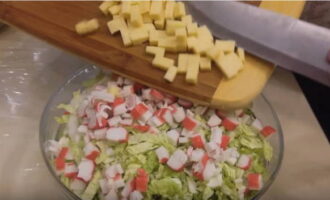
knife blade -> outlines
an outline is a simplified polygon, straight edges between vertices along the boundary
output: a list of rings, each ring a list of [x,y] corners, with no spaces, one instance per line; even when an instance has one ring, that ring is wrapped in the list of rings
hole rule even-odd
[[[222,39],[231,39],[236,40],[237,44],[253,54],[289,70],[293,71],[313,79],[330,87],[330,64],[326,61],[327,54],[330,48],[330,30],[322,27],[286,16],[245,4],[237,2],[219,1],[190,1],[186,3],[188,11],[200,25],[206,24],[215,36]]]

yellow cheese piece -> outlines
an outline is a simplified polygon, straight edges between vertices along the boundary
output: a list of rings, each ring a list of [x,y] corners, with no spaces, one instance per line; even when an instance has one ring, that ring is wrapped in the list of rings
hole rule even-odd
[[[208,41],[212,41],[213,43],[213,38],[212,34],[208,28],[204,25],[200,27],[198,27],[197,32],[197,37],[200,39]]]
[[[185,26],[185,25],[182,21],[174,20],[166,20],[166,30],[167,34],[172,35],[176,34],[175,33],[175,30],[179,28],[184,28]]]
[[[147,46],[146,49],[146,53],[153,55],[157,57],[164,57],[165,53],[165,49],[160,47],[151,46]]]
[[[239,57],[242,61],[243,63],[245,60],[245,52],[243,48],[238,47],[237,49],[237,53]]]
[[[148,31],[145,27],[140,27],[142,28],[138,28],[130,30],[129,34],[130,36],[130,38],[133,44],[136,45],[141,44],[147,41],[148,41],[149,36]]]
[[[157,56],[153,59],[152,64],[152,65],[160,69],[165,70],[166,70],[171,67],[174,66],[174,60],[169,58],[163,57],[159,57]]]
[[[150,16],[153,20],[157,20],[161,18],[161,14],[163,11],[163,2],[159,1],[151,1],[150,10],[149,12]]]
[[[146,13],[142,15],[143,21],[145,23],[152,23],[153,21],[150,16],[149,13]]]
[[[105,1],[100,4],[99,8],[103,14],[107,15],[109,14],[109,10],[108,10],[109,8],[117,3],[116,1]]]
[[[128,29],[127,28],[127,26],[125,20],[120,16],[121,17],[116,17],[116,18],[112,20],[107,23],[108,28],[111,34],[115,34],[115,33],[124,28]]]
[[[186,15],[186,13],[185,6],[183,2],[176,2],[174,10],[174,18],[180,18]]]
[[[173,82],[174,78],[175,79],[177,72],[177,67],[173,66],[171,66],[171,68],[170,66],[164,76],[164,79],[170,82]]]
[[[119,96],[120,88],[114,85],[110,85],[112,86],[108,87],[107,92],[111,94],[116,97]]]
[[[197,23],[190,23],[192,24],[188,24],[187,27],[187,32],[188,36],[197,36],[197,33],[198,27]]]
[[[188,25],[193,23],[192,16],[190,15],[185,15],[187,16],[183,16],[181,19],[182,22],[186,24],[187,27]]]
[[[224,57],[220,58],[216,61],[216,63],[220,70],[224,73],[227,78],[231,78],[237,74],[239,70],[243,67],[243,64],[241,60],[236,54],[231,52],[231,53],[228,54],[223,56]]]
[[[152,45],[156,45],[154,46],[158,45],[158,41],[161,39],[163,39],[167,37],[167,35],[165,31],[157,30],[151,30],[149,33],[149,43]]]
[[[134,5],[132,6],[131,6],[130,23],[135,27],[141,27],[143,24],[143,20],[142,16],[140,12],[140,9],[138,5]]]
[[[128,28],[124,28],[120,29],[121,36],[124,46],[127,47],[132,45],[132,41],[131,41],[129,32]]]
[[[165,19],[174,19],[174,14],[175,2],[173,1],[168,1],[167,3],[166,1],[165,12]]]
[[[177,39],[177,41],[182,42],[182,41],[186,42],[187,38],[187,33],[185,28],[179,28],[175,30],[175,36]]]
[[[177,41],[175,37],[174,36],[172,37],[168,37],[161,39],[159,39],[158,44],[159,47],[166,48],[164,49],[168,52],[177,52]]]
[[[120,13],[121,7],[120,5],[115,5],[111,6],[108,10],[108,12],[112,15],[116,15]]]
[[[197,84],[198,80],[199,67],[200,61],[200,55],[190,55],[188,61],[188,66],[186,74],[186,82],[190,83],[191,84]]]
[[[143,23],[143,27],[148,31],[149,35],[151,31],[156,30],[155,26],[153,25],[155,24],[149,23],[145,23],[144,25]]]
[[[130,1],[123,1],[121,4],[121,15],[125,18],[127,19],[130,18],[131,12],[131,8],[132,2]]]
[[[154,23],[157,29],[164,29],[165,25],[165,16],[163,10],[160,15],[160,18],[159,19],[154,21]]]
[[[201,57],[200,60],[200,64],[199,64],[201,72],[202,71],[211,71],[211,59],[207,57]]]
[[[75,25],[75,29],[78,34],[82,35],[90,33],[95,31],[99,28],[99,24],[97,19],[93,18],[95,19],[87,20],[85,20],[80,22]]]
[[[189,54],[179,54],[178,57],[178,72],[179,74],[186,73],[188,65]]]
[[[222,51],[217,46],[213,46],[206,51],[206,55],[211,59],[215,61],[218,57]]]
[[[192,49],[194,53],[198,54],[205,55],[208,49],[212,48],[213,44],[212,41],[200,39],[198,38],[194,44]]]
[[[216,46],[226,53],[234,52],[235,46],[236,46],[236,42],[232,40],[216,40],[215,45]]]
[[[189,50],[192,50],[197,42],[197,38],[195,37],[191,37],[193,36],[187,38],[187,46]]]
[[[140,1],[139,4],[141,14],[144,14],[149,13],[150,9],[150,1],[144,0],[145,1]]]

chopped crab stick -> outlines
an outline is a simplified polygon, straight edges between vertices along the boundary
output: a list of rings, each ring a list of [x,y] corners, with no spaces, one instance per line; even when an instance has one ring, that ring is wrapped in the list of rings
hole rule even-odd
[[[77,178],[79,178],[86,182],[89,182],[91,179],[93,175],[93,173],[95,166],[94,162],[90,160],[82,160],[78,166],[78,171]]]
[[[161,101],[165,98],[163,94],[159,91],[155,89],[151,89],[150,94],[155,101]]]
[[[209,160],[208,160],[206,165],[203,171],[203,180],[210,180],[210,178],[217,174],[217,170],[213,161]]]
[[[169,131],[168,130],[167,135],[170,141],[173,145],[177,145],[178,140],[180,135],[178,131],[175,129],[173,129]]]
[[[131,114],[133,118],[133,119],[138,120],[147,121],[152,115],[152,113],[151,113],[146,105],[142,103],[139,103],[139,104],[135,106],[133,110],[132,109]]]
[[[160,163],[166,163],[168,161],[169,157],[169,153],[166,148],[165,149],[162,145],[161,147],[157,148],[155,151],[156,154]]]
[[[122,120],[120,116],[115,116],[111,118],[108,120],[108,123],[111,128],[112,127],[117,126]]]
[[[251,126],[260,131],[262,130],[263,126],[260,120],[259,119],[255,119],[252,123]]]
[[[76,165],[72,162],[68,163],[65,163],[64,173],[64,177],[65,176],[69,178],[75,178],[78,172],[78,169]]]
[[[249,190],[259,190],[261,189],[263,184],[262,182],[262,178],[261,174],[253,173],[251,173],[247,175],[247,184],[248,184],[247,186]]]
[[[92,143],[90,142],[86,144],[83,150],[84,150],[84,153],[87,159],[91,160],[95,160],[99,155],[100,153],[99,149]]]
[[[191,131],[195,129],[198,125],[198,121],[188,116],[186,116],[182,122],[183,127],[188,130]]]
[[[244,170],[248,170],[251,165],[252,161],[252,159],[247,155],[241,155],[236,164],[238,167]]]
[[[188,109],[192,107],[193,105],[193,103],[189,101],[183,99],[179,99],[178,102],[179,105],[186,109]]]
[[[178,107],[177,109],[176,107],[176,110],[173,114],[174,119],[177,123],[181,123],[185,118],[186,116],[183,108],[182,107]]]
[[[143,194],[142,196],[141,192],[137,191],[133,191],[130,195],[130,196],[129,200],[142,200],[143,198]]]
[[[222,149],[226,149],[228,146],[230,142],[230,137],[227,135],[222,135],[221,139],[221,143],[220,146]]]
[[[237,120],[236,120],[232,118],[227,117],[223,119],[222,122],[222,127],[223,125],[225,129],[229,131],[231,131],[235,129],[238,125],[238,124]]]
[[[222,129],[221,129],[218,127],[214,127],[212,128],[211,129],[211,134],[210,141],[214,142],[218,144],[221,144],[222,133]]]
[[[187,155],[181,150],[179,149],[172,154],[167,162],[167,164],[171,169],[175,171],[179,171],[183,170],[188,159]]]
[[[137,191],[142,192],[146,192],[148,188],[149,177],[147,173],[144,169],[141,168],[137,170],[137,174],[135,178],[134,179],[134,187]]]
[[[203,157],[205,153],[204,150],[200,149],[195,149],[194,151],[193,149],[190,160],[196,162],[200,161]]]
[[[264,137],[268,137],[270,135],[275,133],[276,131],[273,127],[269,126],[265,126],[261,131],[261,133]]]
[[[207,126],[213,127],[218,126],[220,125],[222,120],[215,114],[213,114],[209,119],[207,123],[209,125]]]
[[[114,179],[122,174],[123,174],[123,170],[120,164],[116,164],[112,165],[107,168],[106,168],[105,172],[105,176],[109,179]]]
[[[192,146],[195,148],[204,148],[205,139],[204,138],[201,134],[196,134],[192,136],[191,139]]]
[[[126,129],[121,127],[115,127],[113,128],[109,128],[107,131],[106,136],[107,140],[114,142],[118,142],[123,143],[127,142],[128,138],[128,133]]]

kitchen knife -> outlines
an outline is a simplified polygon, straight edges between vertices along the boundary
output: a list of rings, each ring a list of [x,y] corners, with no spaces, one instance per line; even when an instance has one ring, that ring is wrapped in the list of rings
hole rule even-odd
[[[237,2],[219,1],[187,1],[186,4],[189,12],[200,25],[206,24],[214,35],[222,39],[232,39],[236,41],[238,46],[241,46],[249,52],[284,68],[301,74],[313,79],[330,87],[330,65],[327,61],[327,54],[330,48],[330,30],[328,29],[272,12],[249,5]]]

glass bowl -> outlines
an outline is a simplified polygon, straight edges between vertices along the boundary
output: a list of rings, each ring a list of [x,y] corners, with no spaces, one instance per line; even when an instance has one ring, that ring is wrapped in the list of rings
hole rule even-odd
[[[40,145],[43,157],[50,172],[56,181],[58,186],[69,199],[80,200],[80,198],[61,183],[60,179],[56,174],[53,164],[52,165],[50,155],[46,150],[46,144],[48,140],[55,139],[59,126],[53,118],[60,115],[63,112],[56,108],[59,103],[67,103],[71,100],[73,92],[80,89],[83,89],[82,83],[87,80],[94,78],[100,71],[97,67],[89,66],[80,69],[71,76],[50,98],[43,112],[40,124],[40,130],[39,137]],[[275,179],[282,162],[284,146],[283,135],[282,130],[277,115],[266,98],[262,94],[253,101],[252,109],[257,117],[265,124],[272,126],[277,130],[277,133],[271,136],[268,140],[271,144],[273,148],[273,158],[267,167],[269,175],[264,182],[263,188],[255,195],[253,199],[259,199],[264,194]]]

